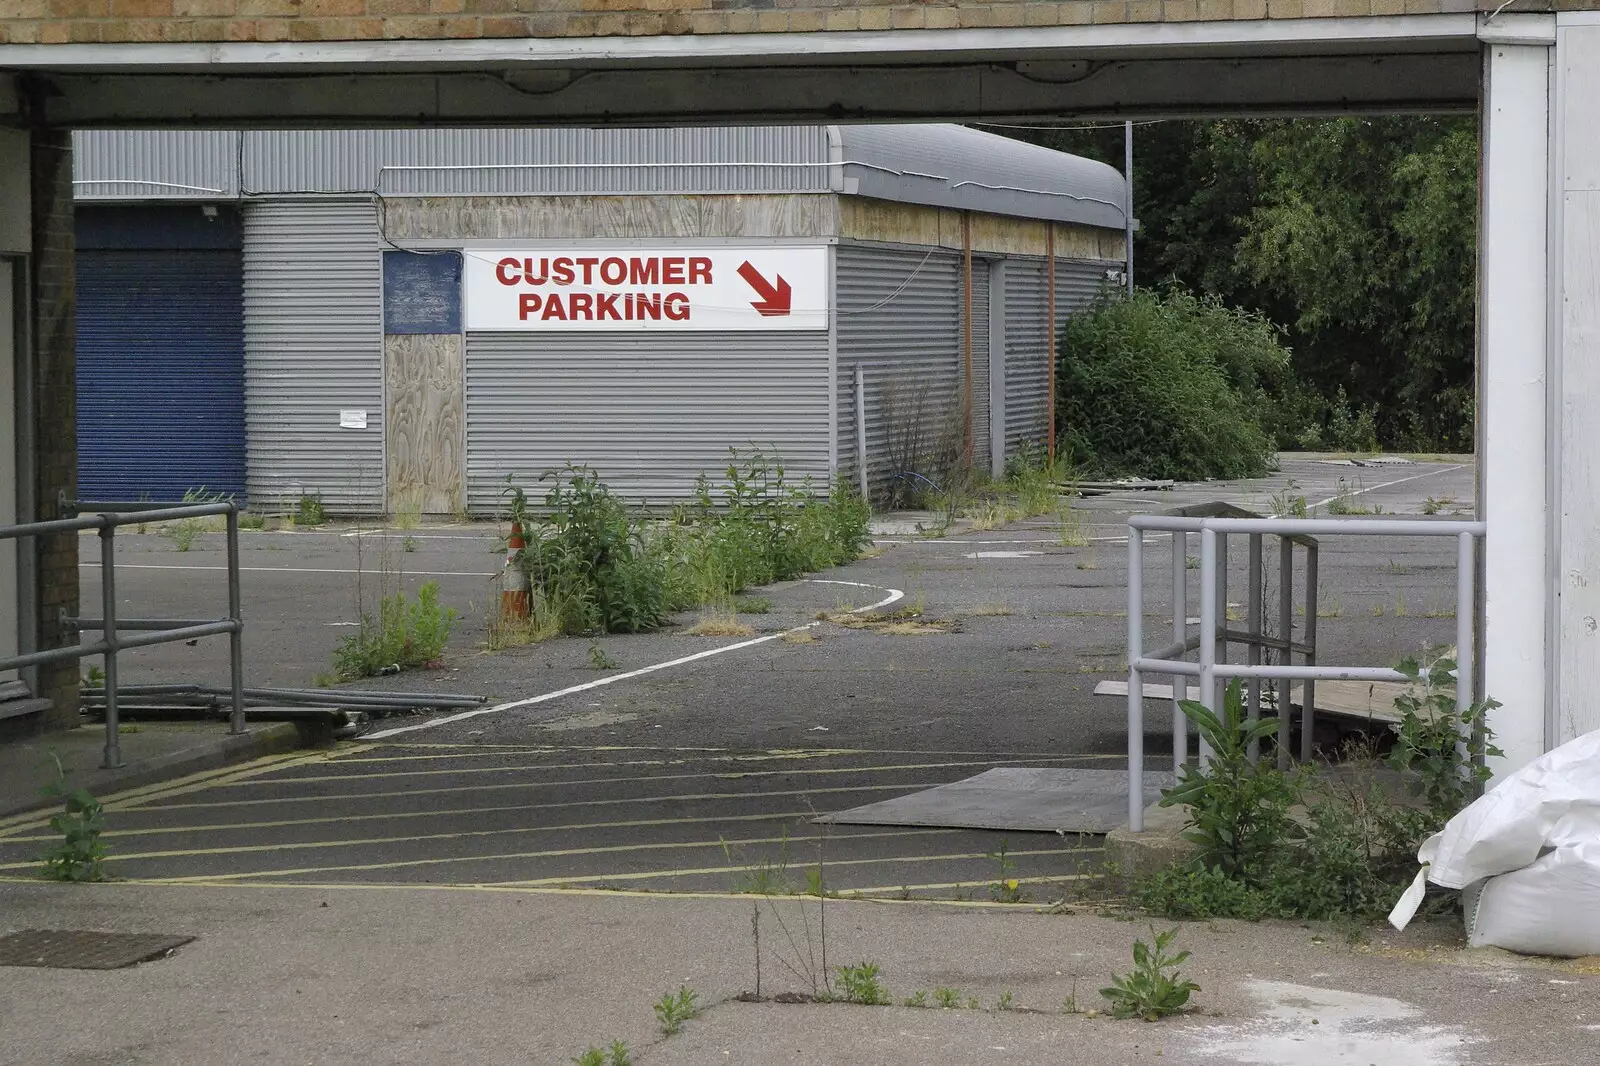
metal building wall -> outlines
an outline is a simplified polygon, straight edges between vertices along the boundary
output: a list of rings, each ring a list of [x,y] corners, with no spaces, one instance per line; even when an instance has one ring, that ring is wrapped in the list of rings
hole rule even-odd
[[[503,509],[507,474],[537,503],[545,491],[539,477],[570,462],[592,466],[615,493],[654,507],[691,499],[697,474],[704,471],[715,479],[729,464],[729,447],[780,456],[793,479],[810,475],[823,487],[829,475],[828,332],[467,333],[466,355],[467,496],[470,509],[483,514]]]
[[[952,432],[958,449],[961,436],[959,393],[961,378],[962,254],[942,249],[912,249],[887,245],[846,243],[839,246],[836,259],[837,375],[841,474],[856,481],[856,435],[853,385],[855,366],[862,365],[865,374],[869,492],[877,499],[893,476],[907,472],[894,469],[904,448],[898,442],[891,448],[891,432],[900,440],[920,420],[923,439],[948,441]]]
[[[74,194],[79,201],[132,199],[195,200],[233,199],[239,195],[238,172],[240,133],[232,131],[174,130],[121,131],[120,130],[74,131],[73,136]]]
[[[81,198],[211,199],[296,193],[418,195],[577,195],[824,192],[830,190],[830,160],[826,126],[643,129],[419,129],[280,131],[86,131],[75,133],[75,186]]]
[[[245,375],[248,484],[252,507],[292,507],[303,494],[319,495],[328,510],[350,513],[382,513],[384,502],[384,416],[380,247],[373,204],[367,199],[289,199],[253,201],[246,206],[244,224]],[[340,426],[345,414],[365,427]]]
[[[1047,434],[1049,365],[1048,338],[1048,273],[1045,259],[1009,257],[1006,270],[1005,379],[1006,403],[1005,425],[1008,454],[1028,443],[1044,446]],[[1057,336],[1059,342],[1061,323],[1069,316],[1092,303],[1106,283],[1106,271],[1122,269],[1120,263],[1057,258],[1055,271]]]

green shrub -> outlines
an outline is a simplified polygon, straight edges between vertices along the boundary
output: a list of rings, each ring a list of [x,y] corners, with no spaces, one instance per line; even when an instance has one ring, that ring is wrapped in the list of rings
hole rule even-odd
[[[1388,912],[1414,875],[1416,847],[1470,801],[1486,778],[1482,758],[1498,753],[1484,719],[1495,703],[1488,699],[1457,715],[1449,688],[1454,662],[1440,656],[1431,661],[1426,683],[1414,659],[1399,664],[1420,688],[1395,700],[1402,719],[1388,762],[1406,775],[1421,805],[1400,803],[1375,781],[1358,787],[1334,772],[1317,777],[1282,774],[1266,760],[1250,764],[1246,749],[1252,734],[1264,738],[1277,726],[1270,717],[1254,728],[1243,719],[1239,682],[1231,684],[1219,716],[1188,700],[1181,706],[1215,751],[1206,770],[1184,767],[1178,785],[1164,793],[1162,805],[1183,804],[1189,808],[1190,825],[1184,835],[1202,847],[1193,862],[1142,879],[1130,887],[1131,901],[1141,908],[1173,918],[1235,917],[1245,919],[1372,920]]]
[[[572,466],[544,477],[554,483],[545,496],[546,516],[535,519],[520,488],[508,488],[510,516],[524,526],[529,543],[519,557],[533,584],[569,634],[642,631],[660,627],[671,612],[707,605],[735,610],[735,595],[747,587],[784,580],[854,560],[868,540],[869,507],[845,482],[837,483],[826,497],[818,497],[811,479],[789,480],[781,462],[754,451],[743,457],[735,450],[718,489],[704,473],[698,478],[695,499],[661,522],[629,510],[588,467]]]
[[[49,818],[49,826],[60,838],[42,857],[44,877],[51,880],[70,882],[96,882],[108,879],[104,865],[107,849],[101,838],[104,827],[104,810],[99,800],[84,788],[68,788],[60,760],[52,754],[56,779],[44,789],[46,794],[63,801],[63,810]]]
[[[437,583],[429,582],[420,587],[415,601],[408,601],[403,591],[380,599],[378,618],[363,614],[356,633],[344,638],[334,652],[334,670],[342,681],[377,675],[395,667],[403,670],[428,665],[442,656],[458,617],[456,611],[439,605]]]
[[[1265,717],[1252,724],[1245,716],[1241,682],[1237,678],[1228,684],[1221,713],[1216,715],[1197,701],[1183,700],[1180,705],[1213,753],[1204,769],[1188,763],[1181,767],[1177,784],[1163,793],[1162,806],[1182,805],[1188,808],[1190,824],[1183,837],[1200,846],[1202,863],[1229,876],[1250,878],[1288,841],[1297,838],[1300,828],[1288,815],[1299,798],[1298,785],[1269,759],[1250,759],[1249,744],[1277,733],[1277,719]]]
[[[526,530],[528,545],[519,555],[535,587],[541,591],[567,633],[640,632],[660,627],[670,610],[662,561],[645,551],[641,530],[620,499],[614,496],[591,468],[569,464],[564,470],[547,473],[542,480],[552,483],[545,496],[547,518]]]
[[[1281,345],[1279,330],[1257,314],[1235,309],[1175,289],[1162,293],[1139,289],[1132,297],[1107,294],[1088,310],[1068,319],[1059,344],[1057,419],[1060,451],[1072,464],[1097,473],[1184,479],[1256,477],[1266,473],[1275,446],[1262,424],[1269,403],[1267,388],[1287,379],[1289,352]]]

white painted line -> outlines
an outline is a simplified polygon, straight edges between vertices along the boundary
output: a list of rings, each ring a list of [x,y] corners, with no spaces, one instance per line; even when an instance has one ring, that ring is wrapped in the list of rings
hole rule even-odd
[[[1363,488],[1350,492],[1336,494],[1327,498],[1308,505],[1308,511],[1324,506],[1340,498],[1365,494],[1396,485],[1463,469],[1467,464],[1457,464],[1457,465],[1440,468],[1388,482],[1367,488]]]
[[[715,648],[552,692],[442,717],[418,724],[393,728],[363,735],[362,740],[377,740],[435,727],[480,716],[547,702],[607,685],[761,644],[819,626],[821,621],[814,621],[787,630]],[[864,613],[883,608],[903,598],[904,591],[861,582],[824,579],[803,579],[809,582],[878,589],[890,593],[884,599],[865,607],[855,608],[850,613]]]
[[[360,571],[353,569],[333,568],[256,567],[240,566],[241,572],[269,573],[313,573],[354,575],[359,573],[376,574],[375,570]],[[135,564],[118,561],[117,570],[141,569],[187,571],[225,571],[227,566],[217,565]],[[413,571],[407,570],[404,576],[440,576],[494,578],[500,572],[467,572]],[[80,561],[79,567],[101,567],[100,561]]]

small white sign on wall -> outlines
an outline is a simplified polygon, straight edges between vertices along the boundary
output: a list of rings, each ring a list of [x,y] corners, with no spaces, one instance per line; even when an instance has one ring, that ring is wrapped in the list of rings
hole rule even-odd
[[[829,325],[827,251],[825,247],[693,248],[636,244],[552,249],[470,248],[463,251],[467,330],[476,331],[710,331],[825,330]]]
[[[339,416],[339,424],[341,428],[366,429],[368,425],[366,409],[340,409]]]

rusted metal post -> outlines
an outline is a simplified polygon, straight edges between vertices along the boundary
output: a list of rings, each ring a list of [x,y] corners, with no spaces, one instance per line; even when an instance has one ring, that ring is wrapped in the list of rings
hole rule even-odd
[[[963,270],[963,334],[962,343],[964,374],[963,405],[964,451],[964,462],[968,473],[972,469],[974,449],[973,398],[972,319],[973,307],[971,213],[963,212],[963,228],[964,263]]]
[[[1047,266],[1047,349],[1048,364],[1047,385],[1047,440],[1046,445],[1048,461],[1054,463],[1057,437],[1055,421],[1057,347],[1056,342],[1056,265],[1054,247],[1054,222],[1046,222],[1047,232],[1046,248]]]

